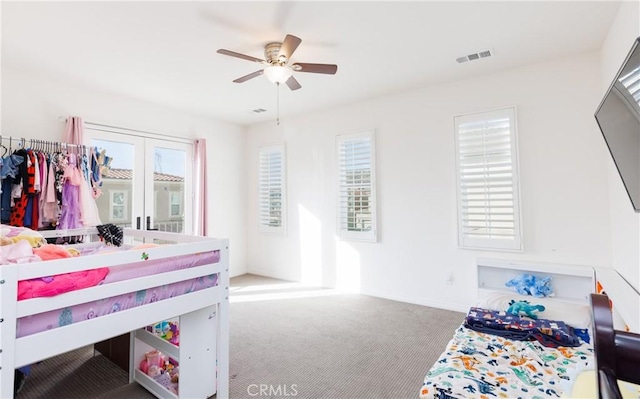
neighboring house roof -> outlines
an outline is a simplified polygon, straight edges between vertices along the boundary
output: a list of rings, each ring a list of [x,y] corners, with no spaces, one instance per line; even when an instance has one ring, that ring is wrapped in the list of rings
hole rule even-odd
[[[105,179],[128,180],[132,180],[132,170],[128,169],[115,169],[113,168],[109,170],[108,175],[102,177]],[[154,181],[180,182],[184,181],[183,177],[173,175],[154,172]]]

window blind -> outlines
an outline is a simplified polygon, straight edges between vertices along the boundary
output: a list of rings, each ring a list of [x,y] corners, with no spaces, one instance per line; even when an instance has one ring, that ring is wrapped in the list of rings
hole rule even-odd
[[[266,232],[285,233],[285,156],[284,145],[274,145],[272,146],[260,147],[259,152],[259,222],[260,230]]]
[[[626,75],[620,78],[620,82],[625,86],[637,104],[640,105],[640,67],[633,70]]]
[[[338,196],[338,224],[341,237],[349,239],[376,240],[375,195],[374,152],[373,131],[337,136],[338,166],[338,179],[339,183]]]
[[[456,118],[456,139],[457,159],[459,246],[466,247],[521,250],[521,241],[516,139],[515,132],[515,110],[512,108]]]

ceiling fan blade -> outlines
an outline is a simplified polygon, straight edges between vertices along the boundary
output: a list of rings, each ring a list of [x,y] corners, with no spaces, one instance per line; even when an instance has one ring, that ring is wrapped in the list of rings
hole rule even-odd
[[[301,43],[301,39],[295,36],[287,34],[279,50],[278,57],[284,56],[288,60],[300,44]]]
[[[301,88],[301,86],[299,82],[292,76],[286,81],[286,83],[290,90],[297,90]]]
[[[217,53],[230,56],[247,60],[259,63],[266,63],[266,61],[258,58],[243,54],[224,49],[218,49]]]
[[[241,83],[251,79],[259,76],[263,74],[265,72],[261,69],[252,73],[239,78],[234,80],[233,82],[236,83]]]
[[[302,63],[296,63],[292,65],[294,71],[314,73],[331,74],[335,74],[337,71],[337,65],[331,64]]]

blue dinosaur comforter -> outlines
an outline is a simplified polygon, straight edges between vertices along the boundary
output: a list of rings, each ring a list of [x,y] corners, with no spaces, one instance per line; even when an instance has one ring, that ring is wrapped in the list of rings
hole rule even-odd
[[[561,321],[557,321],[542,319],[533,319],[500,311],[490,310],[476,307],[472,307],[469,311],[464,324],[467,328],[480,332],[497,335],[513,340],[525,341],[528,340],[537,340],[543,345],[549,347],[557,347],[561,346],[576,347],[582,344],[579,335],[585,338],[588,343],[588,333],[584,330],[577,330]]]
[[[579,371],[590,368],[593,362],[593,350],[590,344],[584,343],[577,347],[546,347],[537,341],[528,341],[512,340],[510,338],[471,330],[463,325],[457,329],[445,351],[427,374],[420,392],[420,399],[480,398],[484,399],[497,398],[556,398],[561,396],[564,390],[568,393]]]

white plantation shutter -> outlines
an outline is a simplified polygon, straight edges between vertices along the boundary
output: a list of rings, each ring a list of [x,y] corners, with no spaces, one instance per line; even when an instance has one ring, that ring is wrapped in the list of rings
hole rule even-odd
[[[638,67],[623,76],[620,77],[618,82],[614,85],[614,89],[617,89],[623,98],[630,103],[631,109],[635,111],[636,114],[640,116],[640,67]],[[626,90],[622,89],[617,86],[621,83]]]
[[[259,223],[260,230],[264,232],[283,233],[286,231],[285,217],[286,212],[285,179],[285,149],[283,144],[278,145],[264,146],[259,148]]]
[[[628,91],[631,96],[636,103],[636,104],[640,105],[640,67],[633,70],[624,76],[620,77],[620,81]]]
[[[462,247],[487,249],[522,250],[520,221],[516,134],[515,123],[515,108],[455,117],[458,196],[458,218],[459,244]]]
[[[339,234],[341,238],[348,239],[375,241],[376,235],[375,167],[374,146],[374,138],[373,131],[337,136],[338,182],[338,222]]]

